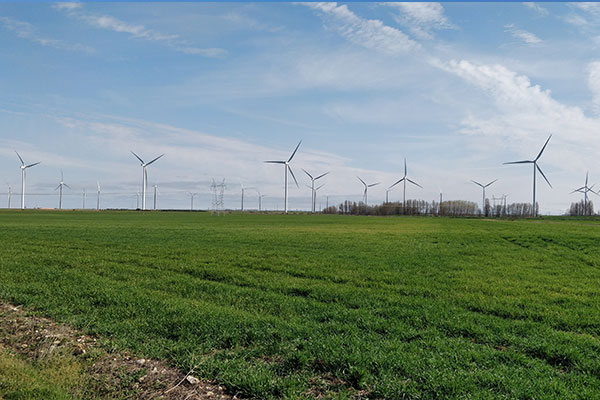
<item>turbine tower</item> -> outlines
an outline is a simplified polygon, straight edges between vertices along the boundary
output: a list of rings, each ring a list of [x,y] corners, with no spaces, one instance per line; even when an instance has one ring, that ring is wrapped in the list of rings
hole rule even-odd
[[[153,209],[156,210],[157,208],[157,199],[158,185],[156,184],[154,184],[153,189],[154,187],[153,205]]]
[[[245,186],[241,183],[240,182],[241,188],[241,210],[243,213],[244,209],[244,198],[245,190],[248,189],[255,189],[252,187],[243,187]]]
[[[357,176],[357,177],[361,182],[364,185],[363,200],[366,206],[367,204],[368,206],[368,188],[371,187],[375,186],[380,184],[381,183],[366,184],[364,180]]]
[[[489,186],[496,182],[499,179],[496,179],[492,181],[485,185],[482,184],[473,180],[470,181],[481,187],[483,192],[482,207],[482,214],[485,214],[485,189]]]
[[[10,185],[8,185],[8,197],[7,208],[11,209],[11,203],[12,189]]]
[[[142,210],[146,210],[146,199],[147,179],[147,167],[165,155],[163,154],[162,154],[154,159],[146,163],[135,153],[132,150],[131,152],[140,162],[143,169],[142,193]]]
[[[15,152],[20,160],[21,164],[22,179],[21,192],[21,209],[25,209],[25,187],[26,173],[26,169],[27,169],[36,165],[40,164],[40,162],[37,162],[32,164],[26,165],[19,153],[15,151]]]
[[[404,158],[404,176],[399,180],[392,185],[391,185],[389,189],[393,188],[396,185],[402,182],[403,182],[403,204],[402,202],[403,208],[403,212],[405,208],[406,196],[406,183],[407,181],[421,188],[423,188],[422,186],[415,182],[407,178],[407,169],[406,158]]]
[[[526,160],[511,162],[507,162],[503,164],[525,164],[529,163],[533,164],[533,202],[532,207],[533,217],[537,216],[536,197],[536,170],[539,171],[542,176],[549,186],[552,188],[552,186],[537,163],[545,149],[552,135],[550,135],[546,141],[544,145],[537,156],[534,160]]]
[[[59,184],[55,189],[55,190],[59,190],[59,210],[63,209],[62,208],[62,202],[63,186],[65,186],[70,189],[72,188],[69,185],[64,182],[63,172],[61,169],[61,180]]]
[[[316,181],[330,173],[328,172],[324,173],[316,177],[314,177],[308,172],[304,169],[302,169],[308,176],[311,180],[311,185],[310,187],[312,196],[311,207],[311,212],[313,213],[315,212],[316,204],[316,196],[315,181]]]
[[[590,192],[594,193],[594,194],[598,195],[598,193],[593,190],[594,184],[590,187],[588,187],[588,172],[586,172],[586,174],[585,185],[571,192],[570,194],[572,194],[576,192],[579,192],[584,194],[584,215],[587,215],[587,210],[588,197],[587,193]]]
[[[299,188],[298,183],[292,170],[289,164],[295,155],[298,149],[302,142],[302,139],[298,144],[292,154],[287,161],[265,161],[265,163],[281,164],[285,164],[284,188],[284,212],[287,213],[288,211],[288,170],[297,186]]]
[[[193,211],[194,207],[193,205],[194,201],[194,197],[199,194],[197,193],[188,192],[190,196],[191,203],[190,208],[191,211]]]
[[[82,195],[83,199],[82,208],[85,209],[86,203],[86,190],[87,189],[83,188],[83,192]]]
[[[100,199],[101,187],[99,181],[97,181],[97,211],[99,211],[100,207]]]

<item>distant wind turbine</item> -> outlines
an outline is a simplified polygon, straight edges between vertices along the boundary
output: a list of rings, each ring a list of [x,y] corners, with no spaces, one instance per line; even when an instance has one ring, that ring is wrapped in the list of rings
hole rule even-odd
[[[252,187],[243,187],[245,186],[241,183],[240,182],[241,188],[241,210],[243,213],[244,209],[244,200],[245,190],[248,189],[255,189]]]
[[[26,165],[19,153],[15,151],[17,155],[21,162],[22,181],[21,190],[21,209],[25,209],[25,187],[26,173],[26,169],[27,169],[36,165],[40,164],[40,162],[37,162],[32,164]]]
[[[292,170],[289,164],[295,155],[302,142],[302,139],[298,144],[292,154],[287,161],[265,161],[265,163],[282,164],[286,165],[285,166],[284,191],[284,212],[287,213],[288,211],[288,170],[297,186],[299,188],[298,183]]]
[[[266,196],[262,194],[261,193],[258,189],[254,189],[256,190],[258,194],[258,198],[259,202],[258,204],[259,206],[258,210],[261,211],[262,211],[262,198]]]
[[[592,185],[591,187],[588,187],[588,172],[586,172],[586,174],[585,185],[571,192],[570,194],[572,194],[576,192],[579,192],[584,194],[584,215],[587,215],[588,192],[591,192],[597,195],[600,195],[592,189],[596,185]]]
[[[316,201],[318,190],[320,190],[324,185],[325,187],[325,183],[322,184],[316,188],[314,190],[315,196],[314,194],[315,202],[315,208],[316,206]],[[319,203],[319,209],[321,209],[321,203]]]
[[[308,172],[304,169],[302,169],[311,180],[311,184],[309,187],[311,190],[312,197],[311,206],[311,212],[315,213],[316,203],[316,196],[315,181],[329,174],[329,172],[324,173],[316,177],[314,177]]]
[[[142,193],[142,210],[146,210],[146,199],[147,179],[147,167],[165,155],[163,154],[162,154],[154,159],[146,163],[135,153],[132,150],[131,152],[140,162],[143,169]]]
[[[482,214],[485,214],[485,189],[497,181],[499,179],[496,179],[490,182],[485,185],[482,184],[473,180],[470,181],[481,187],[483,192],[482,207]]]
[[[552,186],[537,163],[545,149],[552,135],[550,135],[546,141],[544,145],[537,156],[534,160],[526,160],[511,162],[507,162],[503,164],[524,164],[529,163],[533,164],[533,202],[532,207],[533,217],[537,216],[536,197],[536,170],[539,171],[542,176],[550,187],[552,188]]]
[[[375,186],[380,184],[381,183],[366,184],[366,182],[359,177],[357,175],[357,177],[361,182],[364,185],[363,200],[366,206],[367,204],[368,206],[368,188],[371,187]]]
[[[99,181],[97,181],[97,210],[101,209],[100,208],[100,199],[101,187]]]
[[[83,189],[82,198],[83,196],[82,208],[85,209],[86,205],[86,190],[84,187]]]
[[[191,211],[195,210],[194,209],[194,197],[199,194],[197,193],[188,192],[188,193],[190,196],[191,203],[190,208]]]
[[[11,209],[11,203],[12,189],[9,183],[8,188],[8,197],[7,208]]]
[[[399,180],[392,185],[391,184],[390,189],[402,182],[403,182],[403,209],[404,209],[406,202],[406,183],[407,181],[421,188],[423,188],[422,186],[415,182],[407,178],[407,169],[406,158],[404,158],[404,176]]]
[[[65,186],[70,189],[72,188],[67,184],[64,181],[63,172],[61,169],[61,180],[59,184],[55,189],[55,190],[59,190],[59,210],[62,209],[62,203],[63,187]]]

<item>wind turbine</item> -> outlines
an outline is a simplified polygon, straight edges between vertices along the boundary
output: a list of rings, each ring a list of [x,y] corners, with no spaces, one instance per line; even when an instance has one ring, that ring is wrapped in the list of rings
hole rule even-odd
[[[262,194],[261,193],[257,188],[256,190],[258,194],[259,206],[259,212],[262,211],[262,198],[266,196]]]
[[[132,150],[131,152],[140,162],[143,169],[143,173],[142,194],[142,210],[146,209],[146,198],[147,178],[147,172],[146,168],[153,163],[165,155],[163,154],[162,154],[154,159],[146,163],[135,153]]]
[[[190,210],[193,211],[194,207],[193,205],[194,201],[194,197],[199,194],[197,193],[188,192],[191,197],[191,206]]]
[[[318,190],[322,188],[324,185],[325,187],[325,183],[322,184],[316,188],[314,190],[315,196],[314,194],[315,202],[315,208],[316,206],[316,202],[317,194]],[[321,210],[321,204],[320,202],[320,207],[319,207]]]
[[[153,209],[156,210],[157,206],[157,199],[158,185],[156,184],[154,184],[153,189],[154,187],[154,192],[153,201],[154,199],[153,205]]]
[[[83,188],[83,195],[82,193],[83,199],[82,208],[85,209],[86,197],[86,190],[87,189]]]
[[[7,208],[11,209],[11,203],[12,189],[9,183],[8,188],[8,199]]]
[[[291,168],[289,164],[295,155],[299,147],[302,142],[302,139],[298,144],[292,154],[287,161],[265,161],[265,163],[284,164],[285,166],[284,190],[284,212],[287,213],[288,211],[288,171],[289,171],[296,184],[297,187],[299,187],[297,181]]]
[[[100,199],[101,187],[99,181],[97,181],[97,211],[99,211],[100,207]]]
[[[375,186],[380,184],[381,183],[366,184],[361,178],[357,176],[357,177],[361,182],[364,185],[363,200],[366,206],[367,204],[368,206],[368,188],[371,187]]]
[[[316,181],[330,173],[328,172],[324,173],[316,177],[314,177],[308,172],[304,169],[302,169],[309,177],[311,180],[311,186],[309,186],[311,190],[312,198],[311,204],[312,208],[311,207],[311,212],[315,213],[316,203],[316,196],[315,181]]]
[[[403,201],[402,206],[403,204],[403,210],[405,209],[406,199],[406,183],[407,181],[421,188],[423,188],[422,186],[415,182],[407,178],[407,169],[406,158],[404,158],[404,176],[399,180],[392,185],[391,184],[390,189],[394,187],[396,185],[402,182],[403,182]]]
[[[70,189],[72,188],[67,184],[64,181],[63,172],[61,169],[61,180],[59,184],[55,189],[55,190],[59,190],[59,210],[62,209],[62,202],[63,186],[65,186]]]
[[[252,187],[243,187],[245,186],[241,183],[240,182],[241,188],[241,210],[243,213],[244,209],[244,198],[245,190],[248,189],[255,189]]]
[[[574,190],[569,194],[572,194],[576,192],[579,192],[584,194],[584,215],[587,215],[587,207],[588,197],[587,193],[590,192],[594,193],[594,194],[598,195],[599,194],[592,189],[594,185],[590,187],[588,187],[588,172],[586,172],[586,177],[584,186]]]
[[[539,159],[544,151],[552,135],[550,135],[546,141],[544,145],[537,156],[534,160],[526,160],[511,162],[507,162],[503,164],[524,164],[529,163],[533,164],[533,202],[532,206],[533,216],[537,216],[536,197],[536,170],[539,171],[542,176],[550,187],[552,188],[552,186],[537,163]]]
[[[473,180],[470,181],[481,187],[483,192],[482,207],[482,213],[485,214],[485,189],[489,186],[496,182],[499,179],[496,179],[492,181],[485,185],[482,184]]]
[[[25,165],[25,163],[19,153],[15,151],[17,155],[21,162],[22,181],[21,198],[21,209],[25,209],[25,187],[26,173],[26,169],[27,169],[36,165],[40,164],[40,162],[32,163],[34,164]]]

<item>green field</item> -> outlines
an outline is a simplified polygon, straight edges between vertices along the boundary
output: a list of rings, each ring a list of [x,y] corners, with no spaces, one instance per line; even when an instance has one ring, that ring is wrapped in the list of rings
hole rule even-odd
[[[197,375],[226,385],[231,392],[257,398],[367,397],[372,398],[460,398],[585,399],[600,398],[600,220],[555,219],[510,221],[470,219],[229,214],[217,217],[204,213],[78,212],[1,211],[0,216],[0,298],[27,307],[109,340],[107,345],[148,357],[166,359],[186,371],[193,367]]]

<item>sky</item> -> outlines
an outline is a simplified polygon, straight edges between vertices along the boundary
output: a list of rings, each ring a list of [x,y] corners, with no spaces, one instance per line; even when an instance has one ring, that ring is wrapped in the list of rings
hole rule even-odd
[[[42,161],[27,171],[26,207],[57,207],[61,169],[66,183],[63,202],[64,208],[82,207],[84,189],[87,208],[95,207],[97,181],[102,187],[101,207],[135,207],[142,180],[142,168],[130,150],[147,160],[166,154],[148,168],[148,207],[152,207],[153,186],[158,185],[158,208],[190,208],[190,192],[196,193],[195,208],[211,208],[211,182],[226,179],[225,208],[240,208],[241,183],[246,187],[245,208],[258,208],[258,190],[263,194],[263,209],[283,209],[283,167],[262,161],[287,159],[299,141],[303,140],[291,164],[300,188],[290,180],[289,205],[292,210],[310,209],[310,182],[302,168],[315,175],[330,171],[318,193],[317,207],[362,198],[363,187],[357,176],[369,183],[381,183],[369,189],[369,203],[383,202],[387,188],[402,177],[406,157],[409,177],[424,188],[408,185],[406,198],[429,200],[462,199],[481,203],[481,189],[470,180],[486,183],[498,179],[486,192],[490,199],[507,193],[509,202],[532,202],[532,170],[530,165],[502,165],[506,161],[534,159],[550,134],[552,139],[538,163],[552,185],[551,189],[538,174],[537,197],[542,214],[561,214],[582,195],[569,193],[583,184],[588,170],[591,184],[600,182],[600,3],[50,3],[0,3],[0,194],[0,208],[7,205],[9,185],[13,194],[11,207],[18,207],[21,179],[17,150],[27,164]],[[388,193],[392,202],[403,198],[400,184]]]

